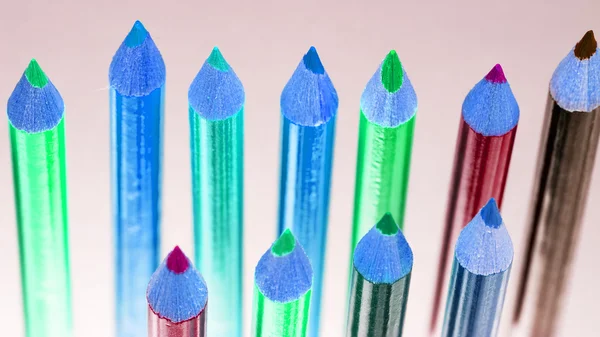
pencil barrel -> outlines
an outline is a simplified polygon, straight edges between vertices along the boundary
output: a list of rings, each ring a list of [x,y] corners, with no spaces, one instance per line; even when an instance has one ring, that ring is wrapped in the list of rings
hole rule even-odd
[[[349,310],[347,320],[346,337],[360,337],[364,336],[377,337],[401,337],[402,335],[411,275],[410,273],[401,279],[392,284],[375,284],[368,281],[354,268],[352,277]]]
[[[68,241],[67,200],[64,123],[64,117],[52,130],[36,133],[26,133],[9,124],[9,130],[11,145],[17,225],[18,230],[25,329],[26,337],[65,337],[72,336],[72,320]]]
[[[186,321],[178,323],[174,323],[166,319],[161,318],[148,307],[147,311],[148,329],[148,337],[205,337],[207,324],[206,325],[207,308],[204,309],[198,316]]]
[[[493,337],[497,335],[510,272],[510,267],[503,272],[484,276],[471,273],[459,264],[455,258],[453,266],[448,293],[444,322],[441,337]]]
[[[354,209],[354,218],[352,236],[352,251],[359,241],[386,212],[390,212],[402,230],[403,224],[408,186],[413,139],[415,120],[416,116],[394,128],[383,127],[368,121],[362,110],[360,114],[358,152],[357,158]]]
[[[296,125],[282,115],[282,144],[279,216],[279,234],[287,228],[291,228],[294,234],[303,247],[310,260],[314,274],[313,279],[311,312],[310,317],[310,336],[315,337],[319,336],[320,307],[324,268],[328,219],[335,124],[335,116],[325,123],[315,127]]]
[[[516,304],[513,316],[513,330],[524,333],[523,335],[535,337],[540,336],[551,337],[556,335],[564,302],[564,296],[570,276],[573,259],[586,202],[600,133],[600,107],[588,112],[570,112],[563,109],[549,96],[538,159],[537,170],[528,222],[528,233]]]
[[[453,260],[452,249],[462,228],[476,215],[479,210],[490,198],[494,198],[500,208],[501,208],[517,126],[502,136],[485,136],[474,131],[461,117],[456,147],[445,220],[439,259],[435,293],[430,325],[430,332],[434,335],[439,326],[440,311],[444,308],[443,293],[449,279],[447,271]]]
[[[309,290],[298,299],[293,301],[284,303],[271,301],[263,295],[255,285],[254,290],[254,304],[252,322],[252,337],[303,337],[307,336],[309,313],[311,302],[311,290]]]
[[[195,259],[197,268],[201,270],[210,290],[211,301],[210,334],[218,336],[242,336],[242,281],[243,259],[243,109],[233,116],[223,120],[210,121],[200,117],[190,106],[189,113],[191,136],[192,191],[193,197]]]
[[[115,251],[116,267],[115,274],[116,290],[116,317],[117,337],[137,337],[146,333],[145,293],[139,289],[145,289],[152,274],[159,264],[159,230],[161,206],[161,174],[164,97],[164,85],[145,96],[138,97],[121,95],[114,89],[110,88],[112,198],[115,235]]]

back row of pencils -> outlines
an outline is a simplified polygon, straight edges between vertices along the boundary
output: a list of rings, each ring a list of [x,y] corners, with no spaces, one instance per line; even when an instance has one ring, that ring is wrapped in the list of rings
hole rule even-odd
[[[218,49],[214,49],[191,84],[188,92],[195,257],[195,264],[203,278],[177,246],[159,266],[163,111],[164,105],[165,64],[152,38],[140,22],[136,22],[116,53],[110,67],[111,156],[112,194],[115,235],[117,337],[180,337],[209,335],[241,337],[242,331],[243,183],[243,122],[245,95],[241,82]],[[431,335],[454,336],[496,336],[513,257],[513,245],[499,213],[519,117],[519,108],[500,65],[496,65],[468,94],[463,105],[430,325]],[[255,266],[252,336],[318,336],[324,268],[330,185],[338,95],[314,47],[309,48],[281,94],[282,143],[278,227],[280,236]],[[389,52],[365,88],[361,100],[352,244],[347,336],[401,336],[413,262],[412,250],[402,233],[418,97],[395,51]],[[600,55],[591,30],[560,63],[552,78],[528,225],[529,233],[518,291],[509,326],[529,336],[555,336],[587,194],[600,130]],[[63,99],[36,61],[32,60],[8,101],[8,108],[27,337],[67,337],[72,335],[68,242]],[[444,287],[448,283],[444,320],[440,325]],[[206,318],[210,292],[210,318]]]

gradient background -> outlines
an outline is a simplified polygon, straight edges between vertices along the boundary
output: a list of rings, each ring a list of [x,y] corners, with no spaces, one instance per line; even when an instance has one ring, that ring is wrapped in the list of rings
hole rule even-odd
[[[428,320],[461,104],[468,90],[496,64],[501,62],[522,111],[502,213],[517,249],[509,293],[514,293],[524,239],[524,230],[549,80],[555,67],[589,28],[600,32],[600,0],[561,0],[447,1],[317,1],[150,1],[17,1],[2,0],[0,15],[0,99],[5,103],[32,56],[36,58],[63,96],[67,110],[67,147],[69,176],[71,261],[76,337],[113,336],[113,251],[110,215],[109,154],[108,68],[111,58],[137,18],[145,24],[165,58],[167,69],[162,246],[163,256],[177,243],[192,257],[189,138],[187,102],[187,88],[214,45],[218,45],[246,87],[245,206],[245,332],[249,332],[253,268],[275,237],[279,160],[279,95],[309,45],[315,45],[340,97],[333,179],[322,336],[341,336],[345,320],[346,282],[352,211],[360,93],[388,51],[396,48],[418,95],[419,103],[405,232],[416,256],[404,336],[425,336]],[[596,165],[566,306],[561,336],[578,337],[596,336],[600,290],[597,285],[600,226],[600,165]],[[0,275],[0,321],[3,337],[19,336],[23,333],[18,252],[7,127],[0,127],[0,254],[3,264]]]

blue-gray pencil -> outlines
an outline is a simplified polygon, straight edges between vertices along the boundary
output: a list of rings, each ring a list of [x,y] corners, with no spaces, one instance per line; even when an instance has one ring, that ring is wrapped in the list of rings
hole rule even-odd
[[[445,314],[442,337],[489,337],[496,336],[498,329],[508,280],[513,258],[513,245],[499,212],[496,202],[492,197],[487,203],[461,232],[457,240]]]

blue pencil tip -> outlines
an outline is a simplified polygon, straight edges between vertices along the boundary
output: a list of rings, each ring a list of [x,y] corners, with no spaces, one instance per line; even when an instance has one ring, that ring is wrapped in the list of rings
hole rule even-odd
[[[496,202],[494,198],[491,198],[485,206],[481,210],[481,216],[485,224],[489,227],[494,228],[498,228],[502,223],[502,219]]]
[[[304,56],[303,60],[304,60],[305,67],[312,72],[316,74],[323,74],[324,72],[324,68],[322,64],[318,54],[315,47],[311,46],[309,50]]]
[[[132,48],[141,45],[144,41],[148,35],[148,32],[139,20],[134,23],[132,28],[124,41],[127,46]]]
[[[472,273],[485,276],[503,272],[509,269],[512,263],[513,255],[513,247],[511,239],[498,210],[495,200],[492,198],[465,227],[461,232],[456,243],[455,256],[460,265]]]

